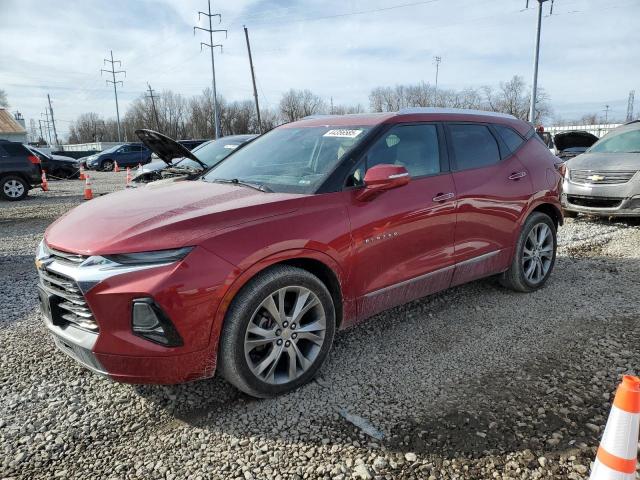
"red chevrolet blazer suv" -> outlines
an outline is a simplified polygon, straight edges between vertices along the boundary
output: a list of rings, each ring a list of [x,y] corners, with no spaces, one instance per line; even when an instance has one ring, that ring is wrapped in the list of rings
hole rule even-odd
[[[274,396],[309,382],[327,358],[336,332],[391,307],[479,278],[497,275],[504,286],[523,293],[542,288],[552,272],[556,254],[556,230],[563,220],[558,197],[562,179],[552,155],[530,125],[511,116],[481,111],[416,108],[393,113],[310,117],[278,127],[239,148],[212,169],[186,180],[157,182],[100,197],[72,209],[49,227],[37,253],[40,304],[46,324],[58,348],[89,369],[121,382],[171,384],[206,378],[217,372],[242,391],[258,397]],[[187,154],[167,138],[143,129],[137,135],[163,159]]]

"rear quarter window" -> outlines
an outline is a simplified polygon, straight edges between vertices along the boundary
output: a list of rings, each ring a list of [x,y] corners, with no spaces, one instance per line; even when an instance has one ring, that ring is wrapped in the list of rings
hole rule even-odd
[[[511,128],[501,125],[493,125],[498,134],[507,146],[511,152],[514,152],[525,142],[523,138]]]
[[[464,170],[478,168],[493,165],[499,163],[501,159],[499,148],[496,139],[486,125],[462,124],[450,124],[448,127],[452,144],[456,170]]]

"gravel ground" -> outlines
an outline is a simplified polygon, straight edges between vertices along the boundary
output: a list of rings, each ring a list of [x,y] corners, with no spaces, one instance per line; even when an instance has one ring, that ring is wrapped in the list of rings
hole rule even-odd
[[[637,373],[640,357],[637,347],[639,326],[640,222],[570,219],[560,232],[559,262],[545,289],[528,295],[505,291],[492,279],[475,282],[386,312],[337,336],[332,355],[316,381],[288,395],[269,400],[255,400],[239,393],[219,378],[173,387],[119,385],[86,371],[54,349],[37,312],[33,252],[47,224],[81,201],[82,181],[50,182],[51,192],[32,191],[28,200],[18,203],[0,202],[0,336],[0,478],[136,478],[341,479],[586,478],[610,408],[611,394],[623,373]],[[124,174],[94,173],[94,190],[99,194],[123,188]]]

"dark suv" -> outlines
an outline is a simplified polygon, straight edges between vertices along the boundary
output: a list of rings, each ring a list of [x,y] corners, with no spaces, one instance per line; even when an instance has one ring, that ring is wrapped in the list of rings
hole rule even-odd
[[[21,143],[4,140],[0,140],[0,195],[3,199],[13,201],[24,199],[27,195],[29,189],[41,183],[41,170],[40,159],[31,152]]]
[[[114,169],[116,161],[120,167],[132,166],[136,166],[140,164],[145,164],[150,161],[152,152],[140,143],[129,143],[128,144],[118,145],[86,158],[86,164],[88,169],[97,170],[110,171]]]

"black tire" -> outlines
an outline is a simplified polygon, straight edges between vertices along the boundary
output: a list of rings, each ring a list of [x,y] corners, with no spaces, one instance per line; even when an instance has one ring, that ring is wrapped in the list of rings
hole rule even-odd
[[[566,218],[577,218],[578,216],[578,212],[566,210],[563,210],[563,216]]]
[[[22,200],[28,195],[29,185],[22,177],[15,175],[8,175],[2,177],[0,180],[0,197],[9,201],[17,201]]]
[[[293,390],[303,385],[314,377],[324,362],[331,348],[335,332],[335,310],[332,298],[326,286],[315,276],[303,269],[285,265],[279,265],[258,274],[243,287],[233,300],[226,316],[220,339],[217,367],[219,373],[228,381],[240,390],[254,397],[265,398],[273,397]],[[245,339],[249,325],[263,301],[284,287],[303,287],[315,294],[321,305],[326,319],[326,326],[323,343],[317,350],[316,356],[311,365],[292,381],[276,384],[265,381],[252,372],[245,354]],[[286,357],[279,356],[276,364]]]
[[[100,166],[100,170],[105,171],[113,171],[114,169],[114,161],[109,159],[102,161],[101,165]]]
[[[502,286],[518,292],[531,292],[542,288],[547,281],[552,271],[555,264],[557,245],[556,227],[552,219],[546,214],[539,212],[534,212],[528,217],[523,226],[517,242],[515,251],[510,268],[499,276],[499,280]],[[533,281],[528,278],[525,269],[525,251],[528,239],[533,229],[540,225],[546,225],[549,229],[552,242],[552,253],[547,271],[543,274],[542,266],[540,278]]]

